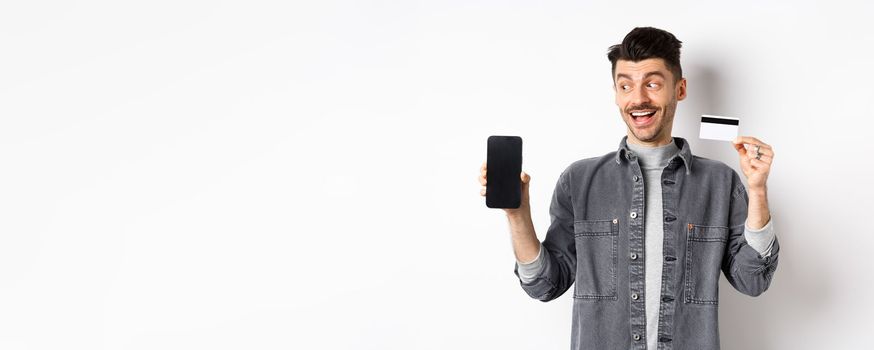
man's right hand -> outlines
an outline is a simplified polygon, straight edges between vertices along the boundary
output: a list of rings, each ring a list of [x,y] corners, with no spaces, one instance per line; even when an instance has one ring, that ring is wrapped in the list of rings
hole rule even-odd
[[[530,176],[523,171],[520,174],[522,185],[522,191],[520,207],[515,209],[509,208],[504,208],[508,218],[511,233],[511,237],[515,255],[518,262],[528,263],[534,261],[537,257],[540,251],[540,244],[534,230],[529,202],[529,190]],[[487,171],[487,163],[483,162],[479,178],[479,181],[482,186],[480,193],[482,197],[486,195]]]
[[[521,200],[519,208],[505,208],[503,209],[509,217],[517,217],[521,215],[529,217],[531,214],[529,202],[529,190],[530,176],[523,171],[520,173],[521,183]],[[482,186],[480,193],[482,197],[486,196],[487,170],[487,162],[483,162],[480,171],[479,181]]]

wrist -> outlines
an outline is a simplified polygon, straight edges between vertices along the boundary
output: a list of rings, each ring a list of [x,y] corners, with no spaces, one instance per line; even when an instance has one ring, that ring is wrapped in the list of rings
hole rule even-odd
[[[518,212],[512,213],[507,213],[508,220],[509,219],[513,221],[524,220],[531,218],[530,217],[530,213],[522,211]]]
[[[507,216],[508,220],[512,223],[525,223],[531,221],[531,216],[530,211],[526,210],[519,210],[512,212],[507,212]]]
[[[758,186],[756,187],[750,187],[748,191],[749,196],[751,197],[766,198],[767,196],[767,190],[766,186]]]

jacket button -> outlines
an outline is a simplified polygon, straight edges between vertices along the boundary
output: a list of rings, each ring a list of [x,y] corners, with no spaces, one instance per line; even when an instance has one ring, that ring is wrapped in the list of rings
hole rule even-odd
[[[639,180],[639,178],[636,174],[635,176],[634,174],[633,179],[635,182]]]
[[[618,219],[613,219],[612,222],[614,224],[618,223]]]
[[[632,299],[637,300],[639,297],[637,293],[632,293],[631,296]]]
[[[633,337],[634,340],[637,341],[641,339],[639,338],[641,338],[639,334],[634,334]]]
[[[632,260],[636,260],[638,256],[637,255],[636,253],[632,253],[631,252],[630,257]]]
[[[631,212],[630,215],[631,218],[635,218],[637,217],[637,213],[635,212]]]

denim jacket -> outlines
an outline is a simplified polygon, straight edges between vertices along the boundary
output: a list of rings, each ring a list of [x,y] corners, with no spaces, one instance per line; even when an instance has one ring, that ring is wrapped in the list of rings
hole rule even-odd
[[[533,281],[520,283],[524,291],[533,298],[546,302],[561,296],[574,284],[571,349],[646,349],[644,212],[645,204],[643,175],[636,155],[628,147],[625,135],[618,150],[602,156],[575,161],[564,170],[557,181],[549,210],[551,222],[542,245],[543,268]],[[718,283],[721,270],[732,287],[744,294],[756,297],[768,289],[778,261],[779,242],[775,239],[769,256],[763,257],[745,241],[744,230],[748,207],[748,194],[737,173],[724,163],[693,155],[685,138],[673,137],[681,150],[661,172],[664,228],[663,263],[659,325],[659,349],[719,349],[718,314]]]

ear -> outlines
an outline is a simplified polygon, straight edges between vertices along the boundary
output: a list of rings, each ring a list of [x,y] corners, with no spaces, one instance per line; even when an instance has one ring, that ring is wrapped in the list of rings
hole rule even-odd
[[[611,87],[614,93],[614,101],[615,105],[620,107],[621,109],[619,98],[618,88],[616,87],[615,78],[613,84]]]
[[[687,94],[686,89],[686,80],[685,78],[681,78],[678,82],[676,88],[676,92],[677,100],[679,101],[685,99]]]

